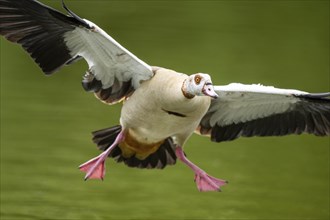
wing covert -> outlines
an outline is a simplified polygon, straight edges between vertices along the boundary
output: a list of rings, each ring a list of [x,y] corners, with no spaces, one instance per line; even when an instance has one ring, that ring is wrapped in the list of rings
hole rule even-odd
[[[69,15],[65,15],[35,0],[0,0],[0,34],[10,41],[20,44],[30,55],[34,60],[38,64],[45,74],[51,74],[59,70],[62,66],[70,64],[81,57],[85,59],[89,65],[89,69],[84,77],[82,84],[85,90],[95,92],[97,97],[103,101],[111,104],[121,100],[138,88],[142,81],[150,79],[153,75],[152,68],[122,46],[95,24],[79,17],[67,8],[62,1],[64,9],[68,12]]]
[[[216,86],[215,89],[220,98],[212,101],[211,105],[208,111],[202,119],[196,133],[211,136],[212,141],[218,142],[234,140],[239,137],[266,136],[279,136],[291,134],[300,134],[304,132],[322,136],[329,135],[330,131],[330,99],[325,97],[330,97],[330,93],[318,94],[312,94],[297,90],[279,89],[273,87],[258,85],[246,85],[234,83],[226,86]]]

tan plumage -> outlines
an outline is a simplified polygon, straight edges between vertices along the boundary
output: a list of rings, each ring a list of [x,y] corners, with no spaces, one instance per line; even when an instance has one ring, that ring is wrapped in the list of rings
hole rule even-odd
[[[121,113],[120,123],[124,127],[128,128],[132,136],[137,140],[142,143],[158,142],[170,137],[175,137],[176,142],[182,146],[186,140],[194,131],[198,125],[200,120],[204,116],[210,105],[211,98],[207,96],[197,96],[192,99],[187,99],[181,91],[183,82],[189,77],[187,75],[163,68],[159,68],[155,73],[154,77],[150,80],[141,84],[140,88],[124,103]],[[186,116],[184,117],[175,117],[165,111],[176,112]]]

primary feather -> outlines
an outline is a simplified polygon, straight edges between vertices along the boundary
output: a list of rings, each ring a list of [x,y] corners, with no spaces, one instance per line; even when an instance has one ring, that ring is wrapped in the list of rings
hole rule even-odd
[[[211,139],[216,142],[233,140],[241,136],[245,137],[260,136],[279,136],[291,134],[300,134],[304,132],[314,134],[320,136],[329,135],[330,131],[330,101],[326,98],[330,93],[318,94],[311,94],[303,91],[288,89],[279,89],[271,86],[253,85],[247,85],[236,83],[225,86],[216,86],[215,89],[219,96],[219,99],[213,100],[208,111],[201,121],[197,130],[200,134],[207,135],[211,135]]]
[[[89,69],[86,74],[83,81],[83,85],[86,90],[96,92],[97,97],[103,101],[110,104],[115,103],[130,95],[132,91],[138,88],[141,82],[150,79],[153,75],[151,67],[127,50],[95,24],[85,19],[80,18],[72,12],[63,4],[70,15],[65,15],[34,0],[0,0],[0,33],[10,41],[21,44],[24,48],[47,75],[57,71],[63,66],[70,63],[79,58],[84,58],[89,65]]]

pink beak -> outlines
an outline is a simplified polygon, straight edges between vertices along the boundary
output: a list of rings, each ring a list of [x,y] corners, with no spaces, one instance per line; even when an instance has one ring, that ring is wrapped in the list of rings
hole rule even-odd
[[[218,94],[214,91],[214,87],[213,87],[212,83],[206,83],[203,88],[202,92],[207,96],[209,96],[215,99],[218,98]]]

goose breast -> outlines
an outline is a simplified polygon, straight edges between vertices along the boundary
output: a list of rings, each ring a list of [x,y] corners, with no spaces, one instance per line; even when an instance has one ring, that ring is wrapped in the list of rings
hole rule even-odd
[[[196,96],[191,99],[187,99],[182,93],[181,88],[184,80],[188,77],[187,75],[163,68],[158,68],[153,78],[141,84],[140,88],[136,90],[132,96],[125,102],[122,109],[120,121],[122,126],[129,130],[131,136],[143,143],[153,143],[161,141],[172,136],[182,140],[182,141],[193,133],[202,118],[208,109],[211,101],[210,97],[202,96]]]

